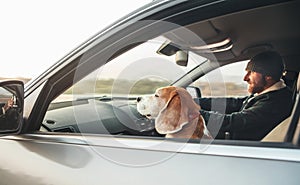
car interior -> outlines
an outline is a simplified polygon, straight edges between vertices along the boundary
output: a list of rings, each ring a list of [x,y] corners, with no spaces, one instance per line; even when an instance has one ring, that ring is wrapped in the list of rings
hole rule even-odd
[[[215,69],[230,64],[248,60],[253,56],[263,51],[274,50],[278,51],[284,59],[285,65],[285,73],[283,77],[284,81],[294,91],[294,106],[293,113],[297,112],[299,114],[298,106],[299,96],[299,85],[298,74],[300,70],[299,62],[300,58],[298,46],[300,42],[300,27],[298,17],[300,17],[300,13],[299,9],[300,5],[300,1],[288,1],[288,2],[256,8],[198,21],[191,24],[168,31],[161,35],[165,40],[157,47],[156,54],[162,56],[176,56],[176,64],[180,66],[189,66],[188,53],[191,52],[206,59],[208,67],[201,65],[194,68],[169,84],[175,86],[188,87],[192,82],[204,77],[206,74]],[[77,98],[76,101],[67,101],[58,103],[54,101],[49,106],[43,121],[43,125],[40,130],[44,132],[61,132],[124,135],[164,137],[155,131],[154,124],[154,120],[150,120],[138,113],[136,109],[136,97],[111,97],[103,96],[97,97],[93,96],[89,98]],[[286,142],[291,141],[293,133],[293,128],[296,128],[298,121],[290,117],[280,124],[261,141],[268,142]],[[101,118],[101,128],[99,128],[98,118],[93,116],[90,107],[96,107],[93,111],[99,113]],[[120,55],[139,45],[132,45],[117,54]],[[81,115],[84,117],[90,117],[90,120],[80,120]],[[197,89],[199,97],[201,93],[201,89]],[[78,121],[85,124],[77,124]],[[185,33],[193,33],[188,35]]]

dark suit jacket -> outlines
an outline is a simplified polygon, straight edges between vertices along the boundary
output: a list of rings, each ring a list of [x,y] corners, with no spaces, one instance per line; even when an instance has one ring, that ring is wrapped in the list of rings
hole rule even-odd
[[[254,97],[249,102],[245,101],[250,97],[238,98],[201,98],[199,101],[202,110],[200,111],[205,120],[209,130],[218,138],[225,138],[225,132],[229,132],[231,139],[256,140],[260,140],[281,122],[290,115],[292,108],[292,93],[289,88],[286,87],[279,90],[268,92]]]

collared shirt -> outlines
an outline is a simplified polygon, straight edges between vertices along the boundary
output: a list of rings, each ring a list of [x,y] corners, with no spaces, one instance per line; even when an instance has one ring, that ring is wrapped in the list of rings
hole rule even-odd
[[[281,80],[277,82],[270,87],[266,89],[260,93],[255,94],[254,96],[260,95],[268,92],[278,90],[283,88],[287,86],[286,85],[282,79],[279,79]]]
[[[269,92],[278,90],[283,88],[287,86],[286,85],[283,79],[280,79],[280,80],[271,86],[260,93],[255,93],[254,95],[250,95],[248,99],[246,99],[244,103],[248,102],[255,98],[256,96],[264,94]]]

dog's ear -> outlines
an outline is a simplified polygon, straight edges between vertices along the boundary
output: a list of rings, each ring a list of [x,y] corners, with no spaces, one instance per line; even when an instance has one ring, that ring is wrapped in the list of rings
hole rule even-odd
[[[169,98],[164,108],[165,109],[162,109],[155,121],[155,127],[157,131],[161,134],[166,134],[174,132],[179,129],[180,129],[179,125],[180,125],[179,121],[181,116],[181,101],[179,95],[176,90],[174,90],[170,92]]]
[[[177,91],[180,96],[181,101],[182,105],[182,110],[185,111],[181,113],[185,113],[188,117],[189,121],[193,120],[194,119],[199,117],[200,116],[200,112],[199,112],[201,108],[200,107],[193,99],[191,95],[185,89],[181,88],[177,88]]]
[[[183,126],[188,123],[191,118],[199,116],[200,112],[196,110],[201,108],[197,107],[195,103],[192,99],[189,95],[185,94],[188,92],[182,91],[183,90],[177,88],[172,91],[171,92],[169,98],[165,107],[160,113],[156,119],[156,121],[155,126],[157,131],[162,134],[167,134],[176,132],[182,129]]]

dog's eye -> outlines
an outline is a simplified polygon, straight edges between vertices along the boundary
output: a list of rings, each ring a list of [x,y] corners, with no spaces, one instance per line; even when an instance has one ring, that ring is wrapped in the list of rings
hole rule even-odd
[[[156,94],[153,96],[158,97],[160,97]]]

